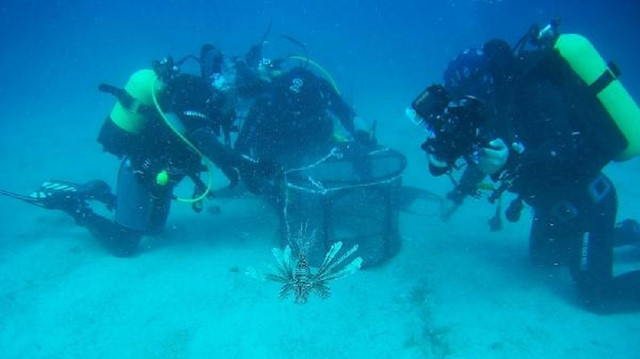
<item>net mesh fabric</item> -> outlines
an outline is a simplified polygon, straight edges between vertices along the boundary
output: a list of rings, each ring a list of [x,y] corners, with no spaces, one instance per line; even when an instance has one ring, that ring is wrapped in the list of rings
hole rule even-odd
[[[304,167],[289,170],[285,173],[284,204],[282,214],[283,237],[295,250],[304,252],[311,265],[317,265],[333,242],[342,241],[346,246],[359,245],[359,254],[364,260],[364,266],[372,266],[380,264],[397,252],[400,241],[398,231],[398,210],[395,204],[397,193],[402,182],[402,173],[406,165],[406,158],[397,151],[384,147],[379,147],[368,151],[346,154],[337,147],[323,158]],[[313,238],[307,237],[303,240],[295,235],[298,228],[306,228],[308,233],[314,233]]]

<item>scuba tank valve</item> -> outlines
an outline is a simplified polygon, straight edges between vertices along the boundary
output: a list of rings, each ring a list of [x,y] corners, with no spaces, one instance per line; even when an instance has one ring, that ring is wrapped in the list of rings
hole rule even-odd
[[[559,35],[558,28],[560,24],[560,17],[556,17],[551,19],[549,23],[538,32],[535,40],[539,43],[551,43],[555,41]]]

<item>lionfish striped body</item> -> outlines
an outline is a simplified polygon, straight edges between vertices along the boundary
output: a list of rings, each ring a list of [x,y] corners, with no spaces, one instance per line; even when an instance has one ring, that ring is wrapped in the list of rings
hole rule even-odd
[[[295,298],[295,302],[304,303],[306,302],[314,284],[314,278],[303,254],[300,254],[297,262],[292,284]]]
[[[292,291],[294,294],[295,302],[302,304],[306,303],[311,292],[315,292],[322,298],[328,298],[330,295],[329,281],[341,278],[358,270],[362,263],[362,257],[357,257],[347,265],[341,266],[339,265],[357,250],[357,245],[353,247],[346,253],[335,261],[335,256],[342,246],[342,242],[335,242],[325,256],[324,261],[316,273],[312,272],[303,253],[300,253],[295,260],[291,254],[291,248],[287,245],[283,251],[277,248],[273,248],[273,253],[277,260],[278,266],[272,269],[277,273],[268,273],[265,277],[271,280],[284,283],[280,291],[280,298],[287,298]]]

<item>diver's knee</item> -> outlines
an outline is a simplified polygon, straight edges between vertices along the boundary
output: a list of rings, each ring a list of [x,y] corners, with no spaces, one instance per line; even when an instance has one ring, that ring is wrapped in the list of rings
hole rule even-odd
[[[118,233],[108,238],[105,245],[110,253],[115,257],[124,258],[134,257],[140,253],[140,243],[142,236],[142,232],[134,231],[129,229],[121,228]]]

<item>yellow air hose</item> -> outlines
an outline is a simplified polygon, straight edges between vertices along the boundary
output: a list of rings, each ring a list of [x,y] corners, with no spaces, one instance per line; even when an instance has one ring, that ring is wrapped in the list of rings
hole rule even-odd
[[[187,198],[177,197],[176,200],[180,202],[188,203],[192,204],[204,200],[210,193],[212,185],[212,175],[210,170],[212,162],[175,127],[168,119],[158,103],[155,91],[156,81],[152,81],[151,86],[152,99],[156,109],[165,123],[171,130],[178,137],[195,153],[200,156],[203,162],[206,162],[207,174],[207,183],[206,190],[199,196],[195,198]]]
[[[326,69],[316,62],[306,57],[299,55],[291,55],[289,58],[306,62],[310,64],[320,71],[329,82],[334,89],[338,95],[340,95],[340,91],[339,90],[336,82],[329,72]]]
[[[168,119],[158,102],[155,92],[156,88],[156,81],[152,81],[151,88],[152,99],[155,107],[164,122],[176,136],[182,140],[191,150],[202,158],[203,162],[207,162],[207,186],[205,191],[199,196],[195,198],[183,198],[179,197],[175,200],[186,203],[195,203],[201,201],[206,198],[211,191],[212,183],[212,175],[210,169],[212,162],[176,128]],[[316,62],[306,57],[298,55],[294,55],[289,57],[289,58],[306,62],[312,65],[322,73],[337,93],[340,94],[340,92],[336,82],[329,72],[326,69]]]

